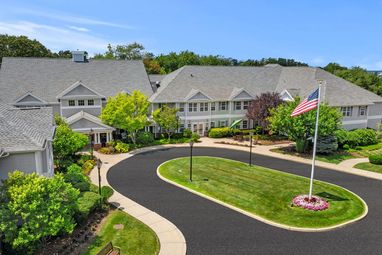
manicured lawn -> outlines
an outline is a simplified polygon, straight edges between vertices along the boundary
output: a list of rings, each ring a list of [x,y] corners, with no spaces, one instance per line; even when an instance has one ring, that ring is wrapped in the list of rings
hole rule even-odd
[[[355,158],[355,156],[350,153],[346,151],[338,151],[334,153],[326,155],[322,154],[317,154],[316,157],[317,160],[330,163],[337,164],[338,164],[344,160]],[[311,159],[312,157],[312,153],[298,153],[294,151],[294,147],[287,147],[283,148],[275,148],[270,151],[289,155],[302,157],[304,158]]]
[[[314,186],[314,194],[326,198],[330,205],[328,210],[314,212],[291,206],[292,199],[298,194],[307,194],[309,187],[309,179],[299,176],[257,166],[250,167],[244,163],[220,158],[204,157],[193,157],[193,183],[189,182],[189,158],[180,158],[166,162],[159,169],[161,175],[166,178],[192,189],[272,221],[290,226],[316,228],[331,226],[348,221],[362,215],[365,209],[363,202],[356,196],[340,187],[325,182],[315,181]]]
[[[88,250],[83,253],[83,255],[88,255],[97,254],[110,240],[114,246],[118,246],[121,250],[121,255],[134,254],[150,255],[151,254],[158,254],[160,246],[158,239],[154,232],[150,228],[126,213],[116,210],[111,213],[107,218],[98,235],[90,246]],[[114,226],[118,224],[123,224],[123,229],[115,229]]]
[[[349,149],[349,152],[356,156],[363,157],[367,157],[371,155],[382,155],[382,143],[380,143],[376,144],[367,146],[358,146],[357,149]]]
[[[372,164],[368,162],[363,162],[365,163],[359,163],[354,166],[356,168],[365,170],[379,173],[382,173],[382,165],[378,165]]]

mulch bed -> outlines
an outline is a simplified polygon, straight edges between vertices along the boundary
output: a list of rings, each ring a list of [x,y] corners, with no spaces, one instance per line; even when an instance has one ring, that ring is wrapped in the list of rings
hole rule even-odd
[[[92,242],[95,238],[101,227],[103,222],[107,216],[112,210],[97,211],[93,212],[89,218],[85,222],[78,224],[72,234],[58,237],[56,237],[45,244],[43,249],[37,254],[42,255],[80,255]]]

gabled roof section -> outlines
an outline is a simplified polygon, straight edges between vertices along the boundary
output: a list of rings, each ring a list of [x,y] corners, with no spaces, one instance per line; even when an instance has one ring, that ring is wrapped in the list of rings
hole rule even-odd
[[[104,129],[115,130],[114,128],[107,125],[103,123],[102,122],[98,117],[95,117],[95,116],[83,111],[81,111],[67,118],[67,123],[71,126],[76,123],[82,120],[86,120],[89,121],[95,125],[93,128],[94,129]]]
[[[280,95],[282,100],[285,101],[294,101],[294,96],[292,96],[292,94],[286,89],[284,90],[280,93]]]
[[[46,141],[53,139],[54,131],[53,109],[49,107],[39,109],[33,108],[23,109],[17,108],[1,103],[0,104],[0,148],[4,148],[8,152],[14,152],[37,151],[44,149]]]
[[[184,98],[186,102],[187,101],[201,101],[212,100],[211,97],[210,97],[201,91],[197,89],[191,89],[191,90],[188,95]]]
[[[59,94],[57,95],[57,99],[69,98],[80,97],[105,98],[105,97],[94,90],[90,88],[85,85],[80,81],[76,81],[76,82],[66,89]]]
[[[149,97],[153,94],[152,88],[142,60],[98,60],[90,59],[86,62],[77,63],[69,59],[37,58],[3,57],[0,72],[0,101],[9,104],[13,104],[15,99],[29,92],[33,92],[33,95],[49,103],[58,103],[57,96],[77,81],[81,81],[87,87],[107,98],[115,95],[126,88],[130,91],[138,90]]]
[[[234,87],[231,94],[229,98],[229,100],[249,100],[253,99],[253,96],[243,88],[240,88]]]
[[[34,95],[30,92],[27,92],[27,93],[18,98],[14,101],[13,105],[46,105],[47,103],[46,101]]]

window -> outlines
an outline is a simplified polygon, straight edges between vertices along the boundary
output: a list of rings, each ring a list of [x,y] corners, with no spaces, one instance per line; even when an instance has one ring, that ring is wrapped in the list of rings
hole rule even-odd
[[[95,105],[94,104],[94,100],[93,99],[89,99],[88,101],[88,105],[91,106]]]
[[[239,102],[235,102],[235,110],[241,110],[242,106],[241,108],[242,104],[239,100]]]
[[[215,127],[215,122],[213,120],[210,124],[210,127],[213,128]]]
[[[226,127],[228,122],[227,120],[222,120],[224,121],[218,121],[219,128],[220,127]]]
[[[200,103],[200,112],[207,111],[208,111],[208,103]]]
[[[78,100],[78,105],[80,106],[84,106],[85,105],[85,101],[83,100]]]
[[[247,110],[249,106],[250,101],[249,103],[249,101],[244,101],[243,104],[243,110]]]
[[[190,103],[188,104],[189,106],[189,112],[197,112],[197,103]]]
[[[69,106],[75,106],[75,100],[69,100],[68,102]]]
[[[343,116],[346,117],[352,116],[353,107],[351,106],[347,106],[349,107],[341,107],[341,111]]]
[[[219,102],[219,111],[226,111],[228,108],[228,102]]]
[[[179,131],[182,132],[184,131],[184,124],[180,124],[180,126]]]
[[[211,105],[211,111],[215,111],[216,110],[215,106],[215,102],[212,102]]]
[[[179,112],[184,112],[184,108],[185,104],[184,103],[180,103],[179,106]]]
[[[359,116],[366,116],[367,114],[367,106],[360,106],[359,109]]]
[[[247,129],[248,127],[248,121],[247,120],[243,120],[242,123],[242,127],[243,129]]]

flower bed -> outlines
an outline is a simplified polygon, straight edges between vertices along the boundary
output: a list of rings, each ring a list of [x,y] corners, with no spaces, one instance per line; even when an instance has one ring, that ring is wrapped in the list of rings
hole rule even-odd
[[[292,200],[292,204],[298,207],[313,211],[318,211],[325,210],[329,208],[329,203],[323,199],[317,196],[312,196],[310,200],[308,195],[298,195]]]

